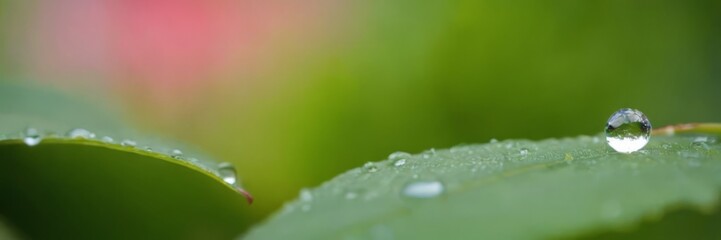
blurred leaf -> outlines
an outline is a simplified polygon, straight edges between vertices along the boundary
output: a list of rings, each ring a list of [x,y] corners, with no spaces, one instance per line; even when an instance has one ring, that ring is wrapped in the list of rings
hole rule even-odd
[[[167,147],[160,141],[143,138],[119,124],[117,118],[100,109],[73,98],[50,91],[23,86],[1,85],[0,90],[0,135],[5,134],[0,140],[0,215],[23,236],[38,239],[225,239],[238,235],[245,220],[242,211],[246,204],[236,185],[227,183],[223,179],[232,169],[225,168],[198,155],[185,153]],[[93,132],[81,129],[77,127],[93,129]],[[112,140],[105,136],[114,136]]]
[[[3,219],[0,218],[0,239],[10,240],[17,239],[17,238],[15,235],[8,226],[4,224]]]
[[[643,225],[637,235],[605,235],[601,236],[640,238],[655,236],[661,231],[683,233],[687,238],[718,236],[719,214],[707,215],[717,203],[721,179],[721,147],[712,136],[693,137],[689,136],[654,137],[644,150],[631,154],[616,153],[608,147],[602,138],[582,136],[577,138],[555,139],[541,141],[511,140],[485,144],[459,146],[446,150],[433,150],[405,158],[403,165],[398,158],[369,164],[341,175],[315,189],[303,191],[299,199],[286,205],[284,209],[249,233],[247,239],[535,239],[594,236],[620,230],[632,231],[641,222],[648,220],[651,227]],[[670,229],[666,227],[665,220],[678,225]],[[673,212],[668,219],[662,217],[668,212]],[[690,227],[694,232],[684,232],[685,227]],[[692,213],[676,213],[678,209]]]

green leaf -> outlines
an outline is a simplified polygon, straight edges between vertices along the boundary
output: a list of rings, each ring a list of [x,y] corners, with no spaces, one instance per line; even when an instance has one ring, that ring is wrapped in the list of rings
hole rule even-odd
[[[509,140],[495,143],[460,146],[445,150],[434,150],[411,156],[400,167],[387,160],[349,171],[312,190],[302,192],[301,198],[288,204],[266,222],[252,229],[245,239],[517,239],[573,238],[582,237],[629,237],[633,239],[656,236],[665,232],[701,237],[717,236],[721,217],[713,211],[721,185],[721,149],[714,136],[654,136],[644,150],[630,154],[618,153],[609,148],[601,136],[555,139],[539,141]],[[408,189],[418,183],[442,183],[443,192],[434,197],[438,185],[426,184],[424,189]],[[685,226],[698,231],[684,234]],[[415,190],[415,194],[408,194],[408,190]]]
[[[18,239],[14,232],[12,231],[11,230],[9,226],[8,226],[4,223],[2,218],[0,218],[0,239],[10,240],[17,239]]]
[[[0,92],[0,210],[0,215],[21,236],[37,239],[226,239],[239,234],[246,219],[241,213],[247,205],[243,190],[236,184],[230,184],[222,179],[234,169],[227,169],[206,157],[183,148],[183,153],[168,146],[178,146],[165,141],[143,137],[119,123],[118,118],[104,110],[87,104],[80,100],[50,91],[19,85],[0,85]],[[76,136],[71,135],[72,129],[83,128],[75,131]]]

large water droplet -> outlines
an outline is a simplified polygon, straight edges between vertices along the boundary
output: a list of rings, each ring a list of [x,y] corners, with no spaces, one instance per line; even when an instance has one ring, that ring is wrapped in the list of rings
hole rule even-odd
[[[23,140],[24,143],[28,146],[34,146],[38,144],[42,141],[42,137],[36,128],[27,128],[24,133]]]
[[[223,162],[218,165],[218,172],[223,181],[231,185],[235,184],[237,180],[235,167],[230,163],[226,162]]]
[[[605,129],[606,137],[609,146],[610,146],[615,150],[622,153],[631,153],[639,150],[645,146],[649,141],[651,129],[651,124],[646,116],[641,112],[637,110],[628,108],[624,108],[616,112],[609,118]]]
[[[416,181],[418,182],[413,182],[405,186],[402,190],[402,195],[413,198],[432,198],[442,194],[444,190],[444,186],[441,182],[437,181]]]
[[[67,133],[67,137],[71,138],[90,139],[94,138],[95,136],[95,134],[85,129],[80,128],[76,128],[71,130]]]

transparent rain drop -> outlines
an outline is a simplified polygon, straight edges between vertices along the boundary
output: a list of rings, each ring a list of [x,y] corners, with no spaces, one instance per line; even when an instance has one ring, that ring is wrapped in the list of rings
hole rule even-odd
[[[351,200],[357,198],[357,196],[358,194],[354,192],[348,192],[345,194],[345,198],[349,200]]]
[[[127,139],[123,140],[119,143],[123,146],[130,147],[134,147],[138,144],[135,141]]]
[[[177,149],[172,149],[170,153],[171,157],[176,158],[174,159],[179,159],[183,156],[183,152],[181,150]]]
[[[522,156],[524,156],[528,155],[529,150],[526,148],[522,148],[519,150],[519,154]]]
[[[231,185],[235,185],[237,180],[235,167],[230,163],[226,162],[223,162],[218,165],[218,172],[223,181]]]
[[[645,146],[649,141],[651,129],[651,124],[646,116],[641,112],[637,110],[628,108],[624,108],[614,113],[608,120],[605,130],[607,143],[615,150],[622,153],[631,153],[639,150]]]
[[[100,140],[107,143],[113,143],[114,141],[114,139],[108,136],[103,136]]]
[[[27,128],[24,133],[23,142],[28,146],[33,146],[37,145],[42,141],[42,137],[36,128]]]
[[[498,140],[494,138],[493,138],[488,142],[493,143],[498,143]]]
[[[409,158],[411,157],[411,154],[407,153],[408,152],[396,151],[398,152],[391,153],[388,158],[392,163],[394,166],[398,167],[404,165]]]
[[[313,200],[313,196],[309,189],[304,188],[300,190],[300,192],[299,197],[301,201],[305,202],[309,202]]]
[[[95,137],[95,134],[85,129],[80,128],[76,128],[71,130],[67,133],[67,137],[72,138],[87,139],[91,139]]]
[[[363,169],[367,171],[372,173],[378,171],[378,167],[372,162],[367,162],[367,163],[363,165]]]
[[[417,181],[406,185],[402,190],[402,195],[413,198],[419,198],[423,199],[432,198],[437,196],[443,193],[445,187],[441,182],[437,181]]]
[[[388,156],[389,160],[393,161],[401,159],[407,159],[411,157],[411,154],[407,153],[408,152],[397,151],[392,153]]]

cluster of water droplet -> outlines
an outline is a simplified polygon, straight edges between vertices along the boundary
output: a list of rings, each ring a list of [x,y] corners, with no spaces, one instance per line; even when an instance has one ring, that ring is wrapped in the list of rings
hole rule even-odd
[[[193,157],[186,157],[180,149],[172,149],[165,151],[154,151],[152,147],[148,146],[139,147],[136,141],[129,139],[124,139],[117,142],[119,145],[130,148],[135,148],[149,152],[158,153],[170,156],[175,159],[187,161],[221,178],[224,182],[237,188],[239,188],[235,167],[231,164],[226,162],[215,164],[209,161],[201,161]],[[51,132],[45,132],[31,127],[29,127],[20,133],[20,137],[23,143],[30,147],[36,146],[42,142],[45,138],[59,138],[82,139],[93,141],[98,141],[106,143],[116,143],[116,141],[112,137],[108,136],[97,137],[94,132],[81,128],[75,128],[70,130],[64,135],[58,135]],[[6,136],[0,140],[6,139]]]

